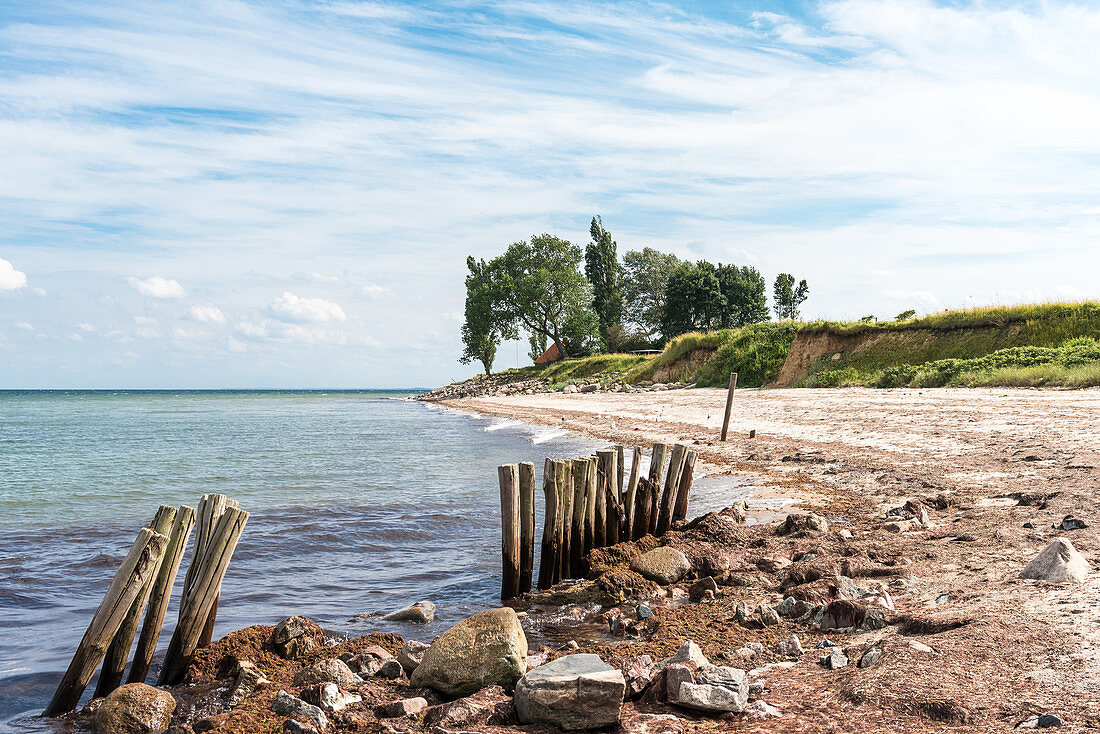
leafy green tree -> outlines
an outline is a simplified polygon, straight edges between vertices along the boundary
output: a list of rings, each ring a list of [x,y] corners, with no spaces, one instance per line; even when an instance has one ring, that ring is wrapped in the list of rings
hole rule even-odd
[[[591,285],[593,294],[593,307],[598,317],[599,330],[606,343],[609,330],[622,322],[623,300],[621,287],[620,268],[617,258],[617,245],[610,233],[603,227],[601,218],[597,216],[592,219],[590,227],[591,241],[585,248],[585,274]]]
[[[500,340],[516,337],[515,325],[497,305],[498,295],[495,291],[490,264],[469,255],[467,262],[469,273],[466,278],[465,320],[461,330],[461,336],[465,349],[459,361],[465,365],[477,360],[483,365],[486,375],[490,374]]]
[[[718,328],[735,328],[768,320],[769,314],[766,295],[766,280],[755,268],[748,266],[723,265],[719,264],[716,269],[720,290],[726,302]]]
[[[547,350],[547,340],[545,334],[529,334],[529,339],[530,349],[528,354],[533,363]]]
[[[661,333],[666,291],[672,272],[681,262],[674,254],[661,252],[655,249],[647,247],[639,251],[627,251],[623,257],[623,267],[622,288],[624,309],[623,314],[627,322],[634,325],[649,339]]]
[[[773,286],[774,309],[778,320],[790,319],[794,320],[798,318],[800,306],[808,298],[808,285],[806,279],[801,280],[796,287],[793,275],[782,273],[777,276]]]
[[[898,314],[895,318],[896,321],[907,321],[911,319],[915,316],[916,312],[914,309],[909,309]]]
[[[661,332],[667,338],[691,331],[712,329],[719,323],[726,305],[715,266],[709,262],[701,261],[696,263],[684,262],[675,268],[669,278],[662,311]]]
[[[598,322],[591,308],[592,297],[590,285],[578,268],[582,258],[581,247],[553,235],[544,234],[531,237],[529,242],[520,241],[511,245],[504,254],[492,261],[491,266],[494,276],[494,301],[503,318],[522,327],[530,334],[543,336],[558,347],[560,354],[566,358],[587,348],[597,339]]]

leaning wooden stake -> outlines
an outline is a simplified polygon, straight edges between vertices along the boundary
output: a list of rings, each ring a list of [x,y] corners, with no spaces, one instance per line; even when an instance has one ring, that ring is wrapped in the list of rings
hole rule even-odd
[[[519,466],[520,522],[520,582],[519,593],[531,592],[534,555],[534,465],[530,462],[521,462]]]
[[[583,459],[588,465],[586,472],[585,497],[585,536],[584,555],[596,547],[596,536],[598,472],[595,460],[590,457]]]
[[[668,451],[668,445],[660,443],[653,444],[649,475],[650,493],[649,491],[650,505],[648,514],[649,520],[646,526],[639,528],[639,537],[649,534],[657,535],[658,506],[663,472]]]
[[[678,489],[680,476],[684,463],[685,454],[687,450],[685,445],[677,444],[672,449],[668,470],[662,491],[660,503],[658,510],[657,535],[662,535],[671,527],[671,518],[674,507],[676,495]]]
[[[595,509],[595,522],[593,548],[601,548],[606,546],[606,531],[607,527],[606,514],[607,510],[606,499],[606,488],[609,478],[606,473],[605,464],[598,455],[595,459],[596,468]]]
[[[617,460],[617,451],[613,449],[598,451],[599,472],[605,479],[599,500],[604,509],[604,546],[610,546],[619,542],[621,518],[620,504],[617,498],[619,474]]]
[[[128,683],[144,683],[160,636],[175,579],[189,538],[195,523],[195,509],[187,506],[182,506],[177,509],[162,563],[149,598],[148,608],[127,679]]]
[[[150,577],[155,575],[154,567],[159,563],[168,541],[167,537],[144,527],[114,577],[108,590],[96,611],[52,699],[43,714],[47,716],[55,716],[73,710],[129,610]]]
[[[641,451],[640,447],[634,447],[632,457],[630,476],[623,499],[623,504],[625,513],[624,528],[624,540],[630,540],[635,539],[633,534],[636,498],[640,467]]]
[[[220,601],[220,582],[219,587],[215,595],[211,609],[204,624],[203,629],[199,640],[198,647],[204,647],[210,644],[212,637],[217,613]],[[226,507],[240,508],[237,500],[228,499],[226,502]]]
[[[520,584],[520,516],[519,468],[515,463],[498,466],[498,474],[500,494],[502,540],[502,569],[501,600],[505,601],[516,598],[519,592]]]
[[[569,577],[576,578],[583,574],[582,560],[584,555],[585,533],[586,500],[587,473],[589,464],[586,459],[575,459],[569,462],[572,478],[573,498],[572,511],[570,520],[571,530],[571,542],[568,550],[569,564]]]
[[[544,524],[542,536],[538,589],[548,589],[553,585],[556,567],[556,519],[559,515],[558,508],[558,497],[555,486],[553,460],[547,459],[544,465],[543,479],[544,505]]]
[[[133,642],[147,602],[159,575],[160,566],[166,553],[163,553],[138,596],[136,597],[105,654],[93,698],[105,697],[121,684]],[[157,533],[170,538],[171,527],[177,510],[170,506],[161,506],[157,511],[149,527]]]
[[[686,519],[690,492],[693,481],[694,469],[697,458],[697,453],[690,449],[686,454],[683,467],[677,489],[675,503],[672,518],[672,524]]]
[[[726,442],[728,430],[734,394],[737,385],[738,373],[731,373],[730,376],[728,391],[725,407],[723,423],[721,433],[721,441]]]
[[[166,654],[158,685],[174,685],[182,680],[187,665],[198,646],[206,621],[209,617],[223,578],[250,513],[229,506],[220,516],[209,537],[206,552],[201,560],[200,571],[196,572],[190,593],[181,600],[182,613]]]

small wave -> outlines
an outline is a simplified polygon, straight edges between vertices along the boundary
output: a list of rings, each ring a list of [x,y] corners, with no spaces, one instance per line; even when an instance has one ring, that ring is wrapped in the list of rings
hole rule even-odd
[[[520,425],[520,421],[516,420],[508,420],[497,423],[486,426],[483,430],[487,432],[495,431],[512,426]]]
[[[531,443],[534,445],[538,445],[568,435],[568,431],[561,429],[557,429],[548,431],[537,433],[531,437]]]

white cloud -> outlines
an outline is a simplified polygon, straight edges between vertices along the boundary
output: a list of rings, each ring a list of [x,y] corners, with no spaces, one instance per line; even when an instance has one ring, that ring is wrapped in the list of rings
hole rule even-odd
[[[338,275],[326,275],[316,272],[312,272],[308,275],[308,279],[313,282],[322,283],[337,283],[341,281],[342,277]]]
[[[13,325],[14,328],[27,331],[33,331],[34,329],[33,325],[27,322],[18,322]]]
[[[197,305],[191,307],[188,312],[191,319],[200,322],[221,324],[225,323],[226,318],[223,312],[218,308],[214,306],[204,305]]]
[[[96,330],[94,326],[88,323],[80,323],[76,325],[82,331],[90,333],[94,333]]]
[[[390,289],[373,283],[369,283],[362,286],[360,290],[365,295],[372,300],[376,300],[383,297],[390,292]]]
[[[0,258],[0,291],[17,290],[27,285],[27,278],[24,272],[16,270],[10,262]]]
[[[127,282],[136,290],[146,296],[161,299],[186,297],[186,292],[178,281],[157,276],[152,276],[143,280],[132,276],[127,278]]]
[[[276,318],[283,321],[299,323],[304,322],[323,323],[336,321],[341,323],[348,318],[342,308],[336,303],[320,298],[300,297],[288,291],[271,303],[267,310]]]

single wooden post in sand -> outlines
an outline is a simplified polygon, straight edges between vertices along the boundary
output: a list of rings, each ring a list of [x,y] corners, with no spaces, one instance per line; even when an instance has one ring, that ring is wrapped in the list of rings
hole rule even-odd
[[[697,458],[697,453],[693,450],[687,450],[677,489],[672,518],[672,524],[686,519],[690,491],[693,482],[694,468]]]
[[[605,479],[601,494],[601,503],[604,509],[604,523],[603,546],[610,546],[619,542],[620,530],[620,504],[617,498],[618,491],[617,482],[620,475],[617,463],[617,451],[612,449],[598,451],[599,472]]]
[[[135,635],[150,594],[159,575],[160,566],[165,554],[163,554],[147,579],[145,585],[132,604],[105,654],[93,698],[105,697],[121,684]],[[170,533],[177,509],[170,506],[160,506],[148,527],[170,539]]]
[[[195,523],[196,510],[187,506],[180,506],[176,512],[162,562],[149,598],[148,606],[142,629],[127,678],[127,683],[144,682],[160,636],[175,579],[189,538]]]
[[[724,442],[727,438],[729,424],[734,394],[737,385],[738,373],[730,373],[730,376],[728,391],[720,440]]]
[[[520,509],[520,577],[519,594],[531,592],[534,556],[534,464],[530,462],[523,462],[518,465],[519,479]]]
[[[568,550],[570,577],[575,578],[581,576],[583,572],[582,563],[584,552],[585,539],[586,497],[587,475],[589,463],[586,459],[574,459],[569,462],[572,476],[573,500],[570,522],[571,526],[571,543]]]
[[[236,507],[228,507],[221,515],[209,536],[206,551],[200,562],[200,570],[195,573],[190,593],[181,600],[182,613],[165,656],[164,666],[158,679],[158,685],[174,685],[182,680],[187,665],[198,646],[222,581],[249,515]]]
[[[562,511],[561,532],[561,550],[559,560],[559,580],[572,577],[570,560],[571,558],[573,537],[572,532],[572,521],[574,497],[572,466],[571,460],[560,460],[557,465],[558,473],[558,485],[561,496],[560,506]]]
[[[667,473],[662,491],[658,510],[657,531],[658,536],[662,535],[671,527],[671,519],[679,484],[680,475],[683,467],[686,450],[686,446],[677,443],[672,450]]]
[[[553,585],[555,572],[557,565],[555,554],[556,532],[556,519],[559,515],[558,506],[558,497],[555,485],[555,473],[552,459],[546,459],[544,466],[543,480],[544,504],[544,524],[541,545],[540,566],[538,578],[538,589],[548,589]]]
[[[73,710],[131,607],[151,577],[156,575],[154,568],[159,563],[169,538],[144,527],[114,577],[101,603],[97,609],[53,697],[44,712],[44,716],[56,716]]]
[[[634,526],[635,508],[637,489],[639,478],[641,451],[640,447],[633,447],[631,469],[625,493],[623,497],[623,504],[625,515],[623,527],[623,540],[634,540],[633,530]]]
[[[520,582],[520,511],[519,468],[515,463],[498,466],[498,475],[500,494],[502,540],[502,567],[501,600],[505,601],[516,598],[519,592]]]
[[[668,452],[668,444],[654,443],[652,449],[651,461],[649,469],[649,491],[650,506],[648,514],[649,519],[647,525],[640,529],[640,536],[647,534],[657,535],[658,505],[662,478],[664,471],[665,462]]]
[[[586,471],[585,496],[585,539],[584,554],[586,555],[596,547],[596,538],[598,486],[598,468],[594,458],[587,457],[583,460],[588,464]]]

